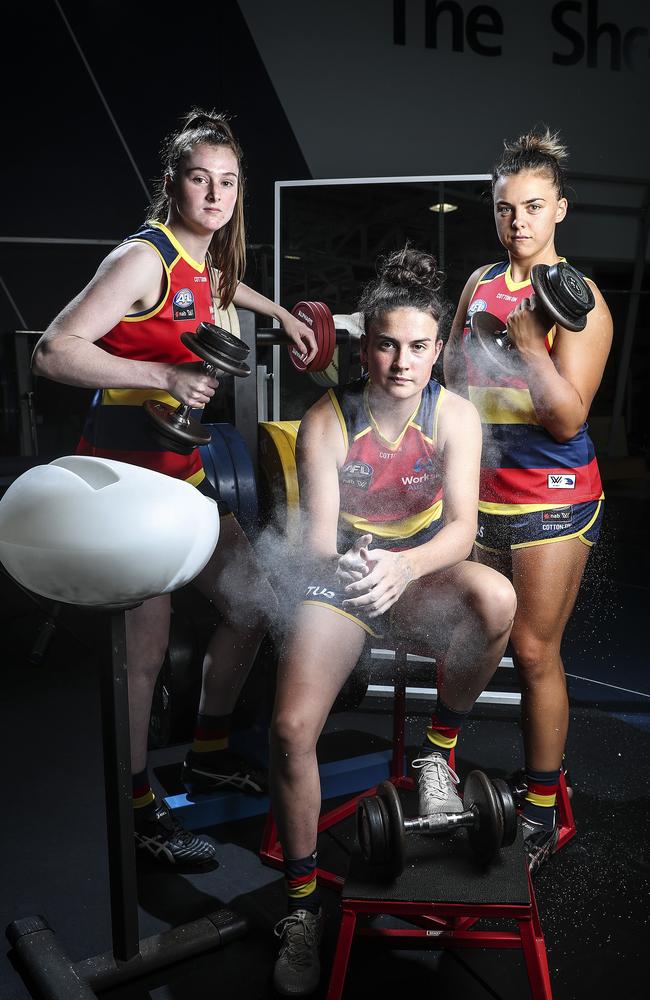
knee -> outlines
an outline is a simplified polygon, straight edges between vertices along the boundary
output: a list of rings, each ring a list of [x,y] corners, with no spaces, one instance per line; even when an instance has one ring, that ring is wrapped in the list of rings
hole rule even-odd
[[[519,631],[513,631],[511,638],[514,658],[522,684],[529,686],[534,686],[549,678],[549,664],[559,661],[558,650],[542,638],[531,633]]]
[[[127,655],[128,672],[130,677],[151,684],[155,684],[165,658],[167,650],[167,642],[158,642],[153,640],[144,648],[139,650],[131,656]]]
[[[270,740],[272,749],[282,756],[301,754],[315,750],[319,734],[313,730],[307,719],[297,709],[293,709],[289,712],[276,713],[270,728]]]
[[[517,603],[516,595],[513,587],[508,579],[495,571],[489,580],[484,581],[481,586],[471,596],[470,601],[472,609],[478,618],[484,632],[490,637],[495,638],[510,632],[513,624]]]

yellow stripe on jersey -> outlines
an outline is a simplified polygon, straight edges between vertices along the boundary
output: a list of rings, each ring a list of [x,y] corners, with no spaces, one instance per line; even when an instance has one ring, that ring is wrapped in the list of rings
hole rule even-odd
[[[552,510],[565,508],[571,506],[565,503],[555,504],[543,503],[545,504],[504,504],[482,501],[479,500],[478,506],[480,511],[484,513],[498,515],[511,515],[525,513],[531,513],[544,510]],[[593,519],[586,528],[581,529],[580,533],[587,530],[593,522]],[[599,500],[604,500],[604,493],[601,493]],[[561,537],[565,538],[568,536],[564,535]]]
[[[469,399],[476,407],[484,424],[518,424],[539,425],[532,399],[529,390],[504,387],[485,387],[469,386]]]
[[[189,255],[185,249],[176,238],[172,232],[162,223],[157,221],[150,222],[151,226],[160,230],[166,235],[170,242],[177,251],[178,255],[184,259],[191,267],[199,273],[204,273],[206,266],[205,261],[201,264]],[[170,269],[171,270],[176,262],[175,260]]]
[[[142,405],[147,399],[154,399],[165,403],[173,407],[177,407],[180,403],[170,395],[162,390],[142,389],[104,389],[102,392],[102,405],[109,405],[124,406],[122,405],[135,406]]]
[[[340,511],[340,518],[346,523],[361,533],[366,533],[370,532],[379,537],[387,537],[406,540],[424,529],[442,516],[443,502],[442,498],[425,510],[399,521],[387,522],[370,522],[356,515]]]

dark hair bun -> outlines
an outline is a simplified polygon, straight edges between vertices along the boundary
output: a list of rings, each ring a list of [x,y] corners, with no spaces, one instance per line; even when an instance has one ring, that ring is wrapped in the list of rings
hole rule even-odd
[[[442,283],[442,274],[438,271],[436,259],[430,254],[407,247],[401,250],[395,251],[379,262],[378,271],[378,278],[390,286],[416,288],[436,293],[440,288]]]

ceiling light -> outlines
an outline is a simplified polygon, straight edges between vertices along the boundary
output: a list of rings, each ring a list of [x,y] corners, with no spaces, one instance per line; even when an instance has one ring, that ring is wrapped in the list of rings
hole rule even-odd
[[[429,210],[433,212],[437,212],[448,213],[457,210],[458,206],[452,203],[437,203],[429,206]]]
[[[285,254],[284,257],[285,260],[298,261],[302,259],[299,255],[289,254]]]

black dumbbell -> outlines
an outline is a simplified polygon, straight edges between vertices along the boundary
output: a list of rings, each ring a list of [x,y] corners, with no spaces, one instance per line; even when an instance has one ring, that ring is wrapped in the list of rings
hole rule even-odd
[[[180,339],[186,347],[203,360],[203,371],[213,378],[222,372],[243,378],[251,374],[251,370],[246,360],[250,350],[246,344],[229,332],[215,325],[201,322],[194,333],[184,332]],[[152,433],[158,444],[168,450],[181,454],[190,454],[195,447],[206,444],[210,441],[210,432],[190,416],[191,406],[182,403],[176,408],[157,400],[150,399],[144,402],[145,411],[152,424]]]
[[[544,322],[548,329],[557,324],[570,331],[579,332],[585,328],[588,314],[594,307],[595,300],[589,285],[578,271],[566,262],[562,261],[552,265],[539,264],[532,267],[531,274],[531,283],[534,293],[531,299],[531,307],[544,313]],[[516,346],[510,341],[504,321],[487,312],[475,312],[470,319],[470,343],[478,356],[480,365],[488,374],[495,375],[514,374],[517,364]]]
[[[466,778],[463,798],[464,810],[458,813],[440,813],[405,820],[396,787],[390,782],[384,781],[378,787],[376,796],[361,798],[357,810],[357,834],[363,858],[368,863],[381,869],[389,876],[396,877],[403,871],[405,860],[405,836],[411,832],[443,834],[462,826],[468,829],[470,846],[481,863],[489,863],[502,847],[514,843],[517,831],[517,818],[514,803],[506,782],[501,779],[490,780],[484,772],[475,769]]]

